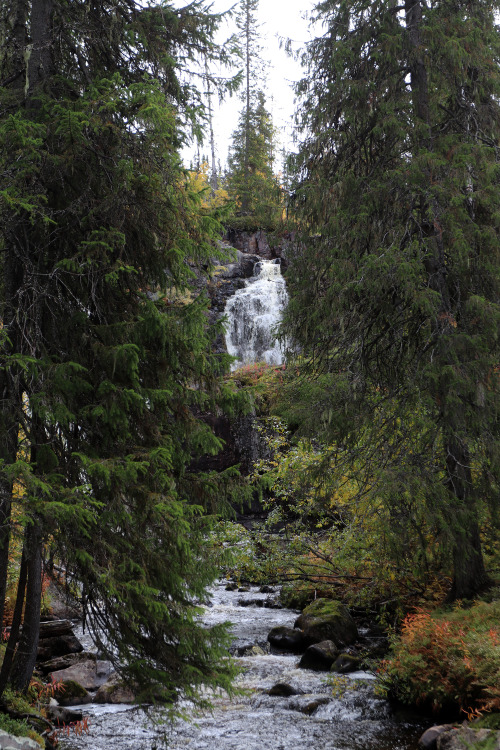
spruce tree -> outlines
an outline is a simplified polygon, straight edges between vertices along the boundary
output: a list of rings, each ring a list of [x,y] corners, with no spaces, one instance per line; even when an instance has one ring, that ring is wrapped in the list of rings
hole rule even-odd
[[[299,86],[303,140],[296,162],[295,209],[303,234],[295,246],[288,277],[291,299],[285,329],[304,359],[310,376],[316,379],[313,427],[342,448],[338,453],[357,474],[363,492],[385,500],[390,524],[412,530],[412,505],[424,502],[429,526],[422,544],[437,545],[449,561],[452,574],[450,598],[472,597],[489,585],[481,549],[480,520],[489,503],[498,498],[500,467],[499,414],[499,160],[500,108],[499,37],[495,19],[499,4],[475,0],[438,0],[430,4],[414,0],[398,5],[390,0],[326,0],[316,5],[316,21],[325,23],[326,33],[311,42],[306,52],[307,76]],[[339,462],[328,470],[340,472],[348,469]]]
[[[228,187],[230,195],[236,199],[241,213],[253,215],[259,223],[271,224],[279,211],[280,192],[278,183],[273,173],[273,166],[275,147],[275,131],[270,114],[266,108],[264,94],[259,89],[252,98],[254,102],[248,110],[245,108],[240,114],[238,126],[233,135],[228,161]]]
[[[219,54],[210,39],[219,20],[197,1],[177,10],[168,3],[150,7],[128,0],[68,4],[62,0],[1,2],[0,95],[0,159],[4,183],[0,194],[2,286],[0,543],[3,575],[8,547],[13,484],[20,490],[24,547],[16,611],[20,613],[26,588],[23,635],[12,661],[17,631],[14,626],[0,681],[22,689],[28,685],[36,655],[40,609],[40,564],[46,543],[81,591],[87,622],[104,650],[146,694],[173,700],[179,690],[194,696],[201,684],[229,686],[232,667],[224,658],[225,628],[203,628],[196,609],[215,573],[205,540],[211,517],[229,492],[230,477],[192,471],[194,458],[219,451],[220,443],[197,415],[213,408],[234,408],[234,396],[222,387],[216,374],[227,364],[211,350],[216,331],[207,326],[207,299],[200,293],[196,275],[216,257],[213,238],[221,228],[215,218],[200,212],[196,196],[190,195],[178,151],[198,105],[193,93],[179,81],[179,69],[202,50],[209,58]]]

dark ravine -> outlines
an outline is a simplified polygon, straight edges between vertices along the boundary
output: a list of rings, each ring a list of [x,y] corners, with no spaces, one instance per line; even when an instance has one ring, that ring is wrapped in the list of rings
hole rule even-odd
[[[237,654],[243,670],[238,683],[246,692],[230,700],[227,696],[213,696],[214,711],[195,715],[187,704],[183,707],[192,720],[178,720],[165,732],[169,750],[216,750],[360,750],[416,750],[418,739],[427,725],[421,720],[394,713],[387,702],[375,695],[373,675],[363,672],[331,677],[326,673],[298,668],[299,656],[291,653],[271,653],[267,639],[269,631],[276,626],[293,626],[298,612],[259,604],[272,603],[273,594],[260,592],[253,586],[248,591],[226,590],[226,583],[222,582],[214,589],[210,606],[206,610],[205,619],[208,625],[227,620],[233,622],[233,653]],[[62,750],[159,750],[165,730],[148,724],[148,714],[141,708],[122,705],[108,706],[90,705],[81,708],[90,718],[90,732],[82,736],[61,739]],[[250,599],[251,605],[243,606]]]

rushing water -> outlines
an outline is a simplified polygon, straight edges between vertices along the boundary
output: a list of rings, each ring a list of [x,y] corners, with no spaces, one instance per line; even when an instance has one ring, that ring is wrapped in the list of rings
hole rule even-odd
[[[373,693],[373,676],[366,673],[355,673],[341,680],[340,689],[333,688],[325,674],[297,668],[299,657],[293,655],[261,653],[267,649],[267,632],[276,625],[292,625],[297,614],[289,610],[257,606],[267,603],[268,595],[259,593],[254,589],[246,593],[226,591],[223,582],[213,590],[211,605],[204,618],[209,625],[229,620],[233,623],[233,650],[244,669],[238,680],[245,693],[232,699],[222,695],[213,697],[213,711],[195,715],[189,705],[185,707],[189,720],[179,720],[166,731],[148,722],[146,713],[138,707],[93,705],[81,707],[90,720],[90,733],[62,741],[63,750],[154,750],[163,746],[162,739],[170,750],[313,750],[415,750],[423,726],[392,715],[388,704]],[[288,697],[272,697],[265,692],[278,682],[288,683],[297,693]]]
[[[288,299],[285,281],[281,274],[280,262],[263,260],[255,264],[254,276],[245,282],[245,287],[236,291],[229,299],[226,305],[225,312],[228,320],[226,334],[226,344],[229,354],[237,358],[232,366],[233,370],[245,364],[264,362],[271,365],[280,365],[283,361],[283,352],[274,336],[274,331],[280,320]]]

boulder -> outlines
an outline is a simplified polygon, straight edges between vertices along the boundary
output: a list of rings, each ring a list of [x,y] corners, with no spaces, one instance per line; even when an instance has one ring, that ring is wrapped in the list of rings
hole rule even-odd
[[[341,674],[345,674],[356,671],[360,668],[360,659],[354,655],[345,653],[341,653],[335,660],[331,667],[331,672],[336,672]]]
[[[332,641],[338,647],[349,645],[357,639],[358,633],[356,625],[347,608],[339,601],[322,598],[316,600],[306,607],[295,623],[295,628],[302,630],[304,639],[308,645],[327,640]]]
[[[14,736],[0,729],[0,750],[40,750],[40,745],[34,740],[30,738]]]
[[[54,694],[60,705],[65,706],[70,706],[86,704],[92,702],[92,697],[88,691],[84,687],[74,680],[68,679],[60,683]]]
[[[283,626],[278,626],[273,628],[269,633],[267,639],[272,646],[279,649],[298,653],[304,651],[306,644],[302,632],[299,630]]]
[[[117,704],[121,703],[126,704],[131,704],[135,702],[135,696],[130,687],[126,685],[117,673],[113,673],[108,679],[98,690],[95,699],[95,703],[104,703]]]
[[[426,730],[419,739],[418,746],[419,750],[435,750],[437,746],[437,740],[441,733],[450,731],[453,727],[449,723],[444,725],[436,725]]]
[[[316,671],[329,671],[331,667],[338,655],[338,650],[334,642],[330,640],[326,640],[319,643],[309,646],[301,658],[299,664],[299,668],[310,669]]]
[[[461,726],[461,727],[442,732],[437,738],[436,746],[438,750],[469,750],[472,748],[480,746],[492,750],[500,750],[500,732],[487,729],[473,729],[467,726]]]
[[[80,662],[83,662],[91,660],[95,662],[97,658],[95,653],[82,651],[78,653],[68,654],[51,659],[38,665],[38,668],[45,674],[65,669],[74,665]]]
[[[77,711],[59,705],[55,699],[51,698],[49,702],[49,706],[47,708],[47,714],[48,718],[57,724],[67,724],[81,721],[83,717],[83,713],[81,711]]]
[[[50,677],[55,682],[64,682],[73,681],[79,684],[87,690],[97,690],[108,678],[113,671],[112,663],[105,661],[101,661],[94,659],[88,659],[79,661],[64,669],[51,672]]]
[[[70,634],[40,639],[37,654],[37,661],[45,662],[58,656],[74,653],[79,653],[83,651],[83,646],[76,636]]]
[[[301,691],[297,690],[287,683],[277,683],[271,688],[267,692],[268,696],[279,697],[288,697],[293,695],[297,695],[301,694]]]

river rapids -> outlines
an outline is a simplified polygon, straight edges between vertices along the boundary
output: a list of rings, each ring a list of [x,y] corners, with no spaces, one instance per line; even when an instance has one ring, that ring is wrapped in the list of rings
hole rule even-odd
[[[292,626],[297,615],[295,611],[269,607],[269,595],[260,593],[254,588],[244,593],[225,590],[225,581],[214,588],[204,619],[208,625],[228,621],[232,623],[233,644],[231,650],[239,660],[243,669],[237,683],[245,693],[230,700],[226,695],[214,696],[212,712],[197,713],[188,705],[184,706],[186,719],[178,719],[171,725],[151,722],[156,717],[143,708],[120,705],[88,705],[80,707],[89,720],[90,729],[86,734],[61,739],[62,750],[217,750],[414,750],[425,725],[416,720],[393,714],[388,703],[375,695],[373,675],[363,672],[354,673],[336,680],[323,673],[297,668],[299,656],[267,652],[267,633],[276,625]],[[286,697],[273,697],[265,693],[277,683],[288,683],[297,694]]]

